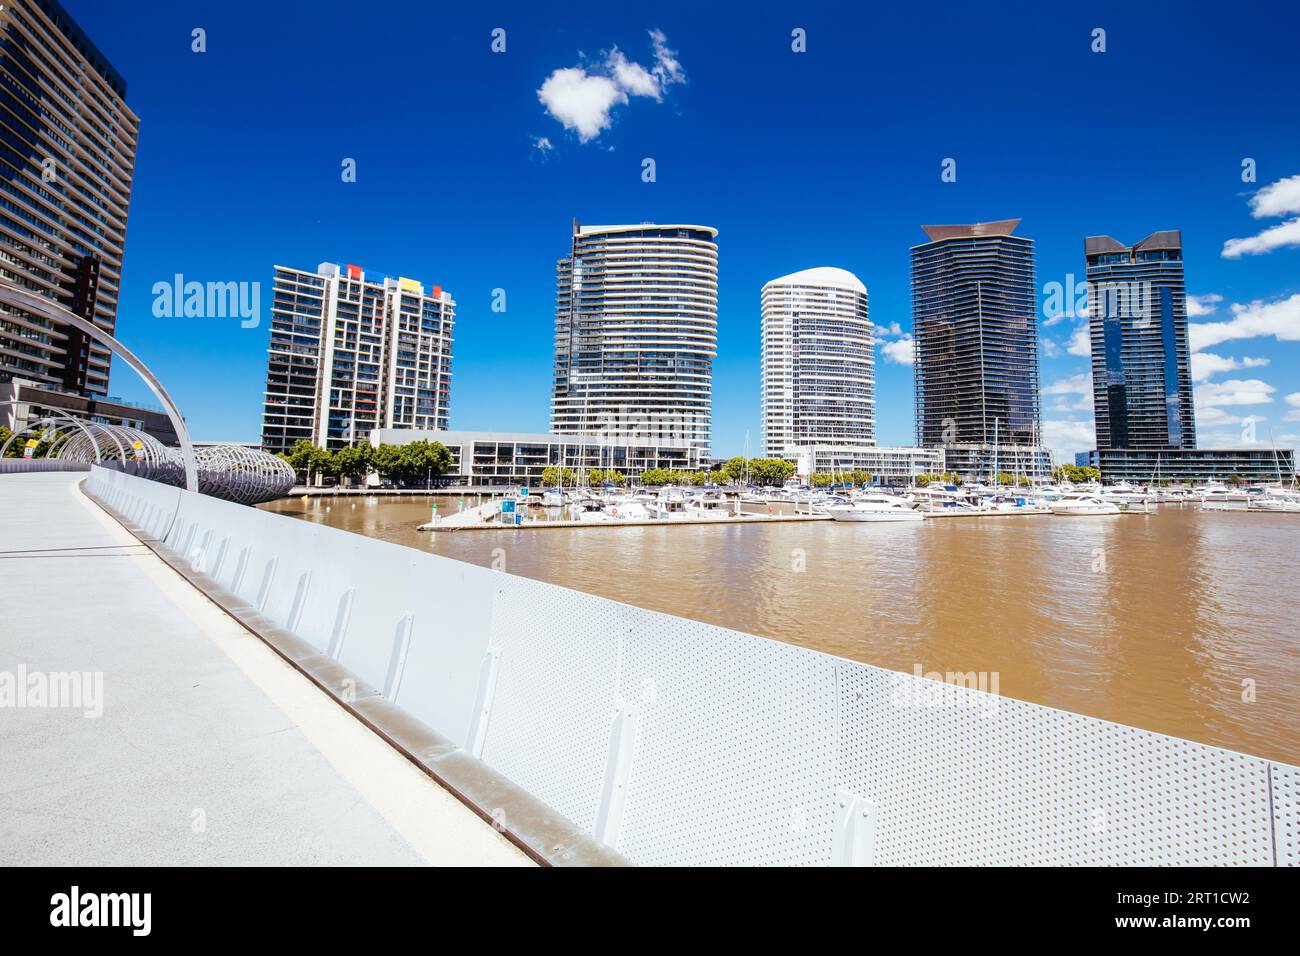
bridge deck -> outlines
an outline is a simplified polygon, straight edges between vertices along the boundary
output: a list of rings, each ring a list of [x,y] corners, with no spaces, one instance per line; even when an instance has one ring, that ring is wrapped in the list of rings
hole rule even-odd
[[[138,543],[78,490],[81,473],[0,475],[0,857],[0,864],[85,865],[198,864],[528,864],[527,857],[338,706]],[[102,680],[102,716],[88,716],[96,701],[82,698],[78,707],[41,706],[32,689],[52,674],[86,673],[85,690]]]

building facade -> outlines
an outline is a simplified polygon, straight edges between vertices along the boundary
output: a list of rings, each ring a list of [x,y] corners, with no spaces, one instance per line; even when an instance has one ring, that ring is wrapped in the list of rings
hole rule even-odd
[[[1178,230],[1158,231],[1130,247],[1104,235],[1085,239],[1097,449],[1196,449],[1196,439],[1181,234]]]
[[[1013,234],[1019,220],[923,228],[930,240],[911,249],[912,273],[916,443],[923,446],[963,446],[977,453],[958,456],[975,461],[994,454],[994,445],[1038,448],[1040,423],[1037,320],[1033,241]],[[954,470],[954,454],[948,454],[948,469]]]
[[[769,457],[782,457],[798,446],[870,446],[874,444],[874,381],[873,328],[868,316],[867,287],[849,271],[822,266],[781,277],[764,284],[761,294],[762,380],[761,403],[764,452]]]
[[[1123,481],[1142,484],[1171,482],[1199,484],[1210,481],[1242,480],[1247,482],[1290,483],[1296,476],[1295,449],[1211,449],[1185,448],[1169,450],[1131,449],[1100,449],[1095,452],[1104,483]]]
[[[174,446],[179,440],[169,416],[163,410],[135,404],[118,398],[89,395],[58,387],[15,378],[5,382],[0,382],[0,423],[14,432],[21,431],[49,417],[67,416],[103,425],[123,426],[144,431],[165,445]]]
[[[868,472],[876,483],[890,485],[910,485],[917,476],[928,474],[941,474],[946,471],[945,450],[939,447],[928,448],[868,446],[815,445],[796,448],[796,474],[806,480],[814,474],[832,475],[855,471]]]
[[[514,486],[541,487],[543,471],[548,467],[566,467],[584,475],[594,469],[619,471],[631,479],[650,468],[697,470],[702,466],[695,446],[687,442],[641,443],[612,440],[606,434],[598,436],[397,429],[377,429],[370,433],[369,440],[375,448],[382,444],[400,445],[421,440],[440,443],[451,451],[453,464],[441,481],[455,485],[474,488],[501,488]]]
[[[570,254],[558,261],[555,354],[551,422],[555,434],[654,435],[659,442],[691,444],[701,459],[708,459],[711,433],[712,363],[716,353],[717,301],[717,230],[706,226],[650,224],[584,227],[574,222]]]
[[[111,333],[115,327],[139,122],[125,101],[126,82],[56,0],[9,0],[0,7],[0,207],[0,280],[46,296]],[[0,380],[18,378],[80,394],[104,396],[108,393],[111,352],[82,332],[19,309],[0,304]]]
[[[455,302],[439,285],[428,290],[417,280],[365,273],[359,266],[322,263],[314,273],[276,265],[261,445],[270,452],[286,452],[300,439],[330,450],[367,441],[371,430],[380,428],[446,429],[448,425]]]

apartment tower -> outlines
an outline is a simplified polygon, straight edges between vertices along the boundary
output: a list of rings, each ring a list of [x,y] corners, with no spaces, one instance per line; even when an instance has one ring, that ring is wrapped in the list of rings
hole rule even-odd
[[[374,428],[448,429],[454,301],[439,285],[428,290],[417,280],[365,273],[359,266],[322,263],[315,273],[276,265],[262,434],[262,447],[271,452],[286,452],[300,439],[331,450],[364,442]]]
[[[0,80],[3,84],[0,141],[0,280],[46,296],[111,333],[115,327],[139,121],[125,103],[126,82],[57,1],[51,0],[6,0],[0,7]],[[111,353],[81,331],[0,303],[0,380],[23,380],[49,389],[89,396],[108,395]]]
[[[868,316],[867,287],[854,274],[839,268],[819,267],[774,279],[762,286],[761,299],[762,372],[761,396],[764,454],[771,458],[794,455],[797,448],[812,446],[862,447],[874,445],[874,394],[873,328]]]
[[[912,248],[915,423],[917,442],[923,446],[944,446],[949,470],[976,476],[991,471],[996,457],[998,470],[1040,473],[1050,460],[1039,447],[1040,412],[1036,302],[1033,241],[1014,234],[1019,219],[966,225],[924,226],[929,241]]]
[[[1179,230],[1159,231],[1129,247],[1106,235],[1085,238],[1097,449],[1196,449],[1196,440],[1181,235]]]
[[[663,442],[685,441],[697,452],[699,461],[707,460],[710,446],[712,364],[716,351],[717,297],[717,230],[706,226],[643,224],[583,227],[574,221],[570,253],[558,261],[555,360],[551,421],[553,434],[621,436]]]

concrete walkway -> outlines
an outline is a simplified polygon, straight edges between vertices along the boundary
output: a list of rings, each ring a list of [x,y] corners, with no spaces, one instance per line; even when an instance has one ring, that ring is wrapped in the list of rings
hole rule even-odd
[[[356,864],[531,865],[514,846],[343,710],[124,531],[76,487],[85,473],[0,475],[0,851],[0,865],[275,865]],[[62,688],[61,701],[41,700],[34,687]]]

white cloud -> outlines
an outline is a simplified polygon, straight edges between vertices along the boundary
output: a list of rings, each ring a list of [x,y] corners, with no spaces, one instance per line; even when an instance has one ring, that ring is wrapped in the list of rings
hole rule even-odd
[[[1219,382],[1206,382],[1194,387],[1194,399],[1199,417],[1201,407],[1238,406],[1272,403],[1275,390],[1272,385],[1257,379],[1240,380],[1232,379]]]
[[[1300,218],[1294,218],[1268,228],[1254,236],[1230,239],[1225,243],[1221,254],[1223,258],[1234,259],[1246,255],[1264,254],[1280,248],[1300,246]],[[1252,216],[1257,219],[1300,214],[1300,175],[1296,175],[1265,186],[1255,193],[1249,201]]]
[[[1291,411],[1287,412],[1283,419],[1285,421],[1300,421],[1300,392],[1294,392],[1285,396],[1285,402],[1292,407]]]
[[[888,360],[894,363],[904,365],[912,365],[914,361],[914,341],[911,334],[905,334],[896,341],[887,341],[882,344],[882,352]]]
[[[1282,216],[1290,214],[1300,214],[1300,175],[1295,175],[1265,186],[1256,192],[1249,202],[1253,218],[1265,218]]]
[[[665,87],[685,81],[684,71],[661,31],[654,30],[650,32],[656,62],[649,69],[629,59],[616,47],[599,63],[588,68],[579,66],[556,69],[545,80],[537,94],[546,111],[566,128],[576,131],[581,142],[588,142],[613,125],[613,109],[629,102],[629,96],[649,98],[661,103]]]
[[[1189,324],[1189,339],[1192,351],[1199,351],[1226,341],[1272,335],[1281,340],[1300,341],[1300,293],[1287,298],[1268,302],[1256,300],[1247,305],[1232,304],[1233,319],[1224,322],[1195,323]]]
[[[1055,420],[1043,420],[1041,433],[1043,445],[1052,450],[1057,459],[1073,463],[1075,453],[1092,450],[1096,447],[1095,428],[1093,421]]]
[[[556,69],[547,79],[538,91],[539,100],[545,105],[547,112],[565,127],[578,133],[580,141],[588,142],[612,124],[610,113],[614,106],[627,102],[627,96],[614,80],[604,76],[590,75],[580,67]]]
[[[1186,295],[1186,313],[1189,318],[1193,318],[1211,314],[1216,311],[1218,304],[1224,300],[1220,294],[1207,294],[1202,296],[1192,295]]]
[[[1087,357],[1091,355],[1091,347],[1090,328],[1088,322],[1084,321],[1075,327],[1065,350],[1071,355]]]
[[[1062,352],[1060,345],[1053,340],[1045,337],[1041,341],[1044,354],[1049,358],[1055,358],[1060,356]]]
[[[1193,381],[1199,382],[1221,373],[1240,369],[1264,367],[1269,364],[1269,359],[1249,357],[1238,359],[1207,352],[1196,352],[1191,355],[1191,372]]]
[[[894,336],[900,336],[903,334],[902,329],[899,323],[893,321],[888,327],[888,334]]]
[[[1265,254],[1276,249],[1300,246],[1300,217],[1271,227],[1253,236],[1231,239],[1225,242],[1221,255],[1227,259],[1235,259],[1245,255],[1256,255]]]

